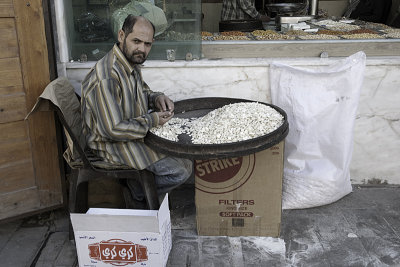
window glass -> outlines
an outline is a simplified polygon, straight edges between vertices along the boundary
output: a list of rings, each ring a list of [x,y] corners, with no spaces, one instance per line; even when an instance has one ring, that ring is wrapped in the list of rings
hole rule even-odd
[[[201,55],[201,2],[198,0],[143,0],[139,1],[127,0],[70,0],[64,1],[67,12],[67,28],[69,36],[70,58],[76,61],[96,61],[103,57],[112,47],[117,40],[117,32],[121,27],[124,20],[128,14],[142,15],[151,20],[155,26],[156,30],[155,42],[149,55],[149,59],[167,59],[167,51],[173,50],[176,59],[184,59],[188,58],[199,59]]]

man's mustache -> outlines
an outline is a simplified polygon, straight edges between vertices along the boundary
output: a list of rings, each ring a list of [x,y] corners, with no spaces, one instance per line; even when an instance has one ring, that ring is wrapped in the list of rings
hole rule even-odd
[[[134,51],[133,56],[138,55],[143,55],[141,56],[145,57],[145,53],[143,52],[135,52]]]

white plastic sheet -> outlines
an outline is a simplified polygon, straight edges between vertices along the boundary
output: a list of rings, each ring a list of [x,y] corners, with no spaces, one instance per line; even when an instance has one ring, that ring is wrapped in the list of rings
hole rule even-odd
[[[352,191],[349,166],[351,160],[353,144],[353,131],[357,108],[364,74],[366,57],[364,52],[359,52],[343,60],[337,60],[334,64],[316,69],[291,66],[273,63],[270,67],[270,75],[272,103],[284,109],[288,115],[289,127],[289,133],[285,141],[285,155],[283,185],[283,209],[297,209],[314,207],[329,204],[338,200]]]

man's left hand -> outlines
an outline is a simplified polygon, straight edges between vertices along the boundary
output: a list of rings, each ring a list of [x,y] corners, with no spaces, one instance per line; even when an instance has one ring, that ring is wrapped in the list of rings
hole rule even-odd
[[[172,113],[174,110],[174,104],[172,100],[167,96],[163,94],[157,97],[155,101],[155,105],[157,108],[159,110],[163,112],[168,111]]]

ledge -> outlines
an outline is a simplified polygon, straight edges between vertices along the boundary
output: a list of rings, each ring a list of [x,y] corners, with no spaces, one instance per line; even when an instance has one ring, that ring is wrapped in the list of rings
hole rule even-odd
[[[144,67],[148,68],[207,68],[215,66],[216,67],[250,67],[267,66],[272,62],[278,61],[282,63],[299,66],[320,65],[328,65],[332,60],[336,60],[341,57],[321,58],[318,55],[313,57],[301,57],[291,58],[287,57],[275,58],[228,58],[208,59],[206,58],[199,60],[190,61],[178,60],[171,62],[164,60],[149,60],[145,62]],[[366,64],[369,65],[400,65],[400,56],[368,56]],[[66,69],[72,70],[89,69],[93,67],[96,62],[95,61],[83,62],[85,63],[75,62],[70,62],[65,64]],[[354,52],[360,51],[358,50]]]
[[[315,57],[319,57],[322,52],[327,52],[330,57],[345,57],[360,51],[364,51],[367,56],[396,56],[400,55],[400,39],[376,39],[372,40],[323,40],[281,41],[202,41],[202,52],[205,58],[257,58],[261,57],[266,58],[278,58]]]

